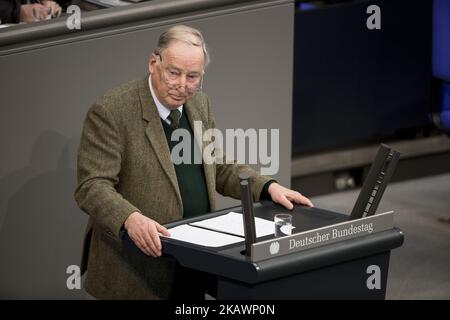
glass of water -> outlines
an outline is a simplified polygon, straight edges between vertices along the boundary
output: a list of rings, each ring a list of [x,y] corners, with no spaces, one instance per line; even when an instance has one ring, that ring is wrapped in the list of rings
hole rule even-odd
[[[284,214],[275,214],[274,218],[275,228],[275,237],[281,237],[289,235],[293,234],[292,233],[292,215],[283,213]]]

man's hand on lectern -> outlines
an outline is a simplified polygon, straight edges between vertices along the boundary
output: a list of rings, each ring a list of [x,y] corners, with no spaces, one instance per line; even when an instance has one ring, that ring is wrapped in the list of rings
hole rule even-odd
[[[284,187],[277,183],[271,183],[268,189],[268,193],[269,193],[271,197],[273,202],[280,204],[290,210],[294,208],[293,202],[311,207],[314,207],[313,203],[309,199],[298,192]]]
[[[162,248],[160,239],[159,234],[170,237],[168,230],[157,222],[145,216],[138,212],[132,212],[128,217],[124,224],[124,227],[127,232],[129,236],[140,250],[146,254],[153,257],[157,257],[161,256],[161,252]]]

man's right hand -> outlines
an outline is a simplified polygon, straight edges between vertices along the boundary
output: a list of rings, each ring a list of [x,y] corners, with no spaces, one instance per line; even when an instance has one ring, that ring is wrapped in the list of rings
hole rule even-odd
[[[159,237],[159,233],[165,236],[170,236],[168,230],[157,222],[145,216],[138,212],[134,212],[129,215],[124,224],[125,229],[130,237],[139,249],[145,253],[145,254],[153,257],[157,257],[161,256],[161,248],[162,250],[161,242]]]

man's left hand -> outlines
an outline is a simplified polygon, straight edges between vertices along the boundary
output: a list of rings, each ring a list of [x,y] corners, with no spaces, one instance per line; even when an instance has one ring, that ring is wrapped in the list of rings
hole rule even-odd
[[[279,184],[274,182],[269,185],[268,192],[271,197],[273,202],[280,204],[290,210],[294,208],[293,202],[311,207],[314,207],[313,203],[309,199],[298,192],[284,187]]]

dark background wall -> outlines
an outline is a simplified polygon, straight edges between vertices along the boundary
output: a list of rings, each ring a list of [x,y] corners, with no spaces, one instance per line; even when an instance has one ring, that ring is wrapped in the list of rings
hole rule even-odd
[[[351,1],[330,0],[328,5],[305,7],[309,10],[297,10],[295,18],[295,48],[293,114],[293,154],[298,155],[383,141],[394,138],[414,137],[415,132],[431,124],[432,82],[431,68],[432,34],[432,1],[403,0]],[[380,8],[381,28],[371,30],[366,27],[366,20],[372,15],[365,12],[369,5],[376,5]]]

